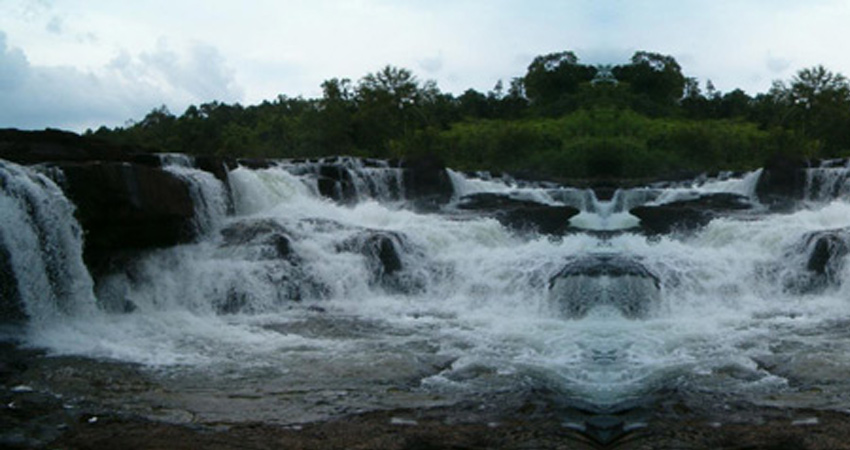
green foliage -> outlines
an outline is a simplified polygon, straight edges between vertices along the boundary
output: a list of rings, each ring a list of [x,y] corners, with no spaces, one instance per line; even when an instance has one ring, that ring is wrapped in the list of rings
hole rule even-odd
[[[778,153],[812,158],[850,154],[850,81],[820,66],[800,71],[788,84],[776,81],[769,92],[751,97],[740,89],[720,94],[708,80],[703,90],[696,79],[686,77],[674,57],[638,50],[626,65],[594,67],[580,64],[576,54],[566,51],[535,57],[524,76],[512,78],[507,88],[501,80],[487,94],[470,89],[457,97],[440,91],[433,81],[420,82],[409,70],[387,66],[356,81],[333,78],[322,83],[322,98],[312,99],[282,97],[249,107],[213,102],[190,106],[180,117],[174,115],[164,106],[154,109],[140,121],[111,130],[103,127],[87,134],[118,143],[144,146],[161,151],[241,157],[292,158],[344,154],[378,157],[400,157],[434,153],[458,169],[507,171],[532,176],[559,178],[637,178],[716,170],[740,170],[758,167],[769,157]]]

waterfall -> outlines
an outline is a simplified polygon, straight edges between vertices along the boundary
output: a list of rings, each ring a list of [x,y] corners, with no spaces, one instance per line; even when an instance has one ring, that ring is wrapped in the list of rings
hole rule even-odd
[[[282,162],[280,166],[297,176],[304,176],[308,175],[315,179],[319,188],[327,195],[337,200],[360,202],[372,199],[377,201],[386,202],[398,201],[405,198],[402,176],[402,169],[390,166],[388,162],[379,160],[371,160],[347,157],[337,157],[307,162]]]
[[[804,190],[804,199],[809,201],[818,202],[824,202],[839,198],[850,198],[850,168],[847,161],[840,161],[845,163],[836,167],[836,161],[826,161],[819,167],[806,169],[806,182]]]
[[[41,323],[60,314],[84,315],[93,312],[95,302],[92,290],[93,282],[82,260],[82,232],[74,216],[74,207],[64,195],[62,191],[48,176],[35,170],[0,160],[0,258],[5,259],[0,268],[5,272],[0,280],[3,294],[1,310],[14,316],[27,315],[34,323]],[[54,176],[61,178],[61,173],[52,168]]]
[[[193,163],[190,159],[174,158],[172,155],[164,169],[186,182],[189,188],[195,210],[194,226],[198,235],[204,235],[209,233],[221,224],[227,215],[229,199],[227,190],[224,184],[210,173],[191,167]]]
[[[262,170],[239,166],[227,173],[232,209],[228,214],[225,184],[194,168],[191,160],[169,155],[164,169],[190,184],[200,234],[194,242],[139,252],[96,280],[96,298],[82,258],[82,235],[73,208],[55,182],[38,170],[0,162],[0,289],[7,304],[13,293],[35,324],[27,342],[58,354],[100,358],[161,369],[169,375],[157,379],[178,391],[188,386],[273,396],[284,392],[297,408],[244,413],[273,415],[283,423],[330,415],[325,403],[302,400],[312,395],[344,391],[350,408],[365,409],[427,406],[522,391],[547,392],[561,400],[604,412],[639,401],[672,386],[688,395],[718,397],[731,394],[756,402],[795,387],[789,381],[809,373],[794,357],[802,347],[829,360],[838,375],[817,388],[846,393],[850,358],[841,340],[850,320],[846,230],[850,225],[850,204],[842,200],[783,214],[759,210],[748,216],[724,215],[687,235],[646,236],[638,232],[631,208],[723,192],[751,197],[759,172],[676,184],[619,189],[610,200],[599,200],[592,190],[448,171],[456,199],[426,214],[409,205],[400,170],[385,163],[346,159],[305,162],[283,161]],[[579,206],[567,233],[547,236],[513,230],[482,211],[460,211],[459,201],[483,193],[548,207]],[[831,401],[845,409],[850,403],[838,394]],[[802,395],[794,405],[812,407]]]

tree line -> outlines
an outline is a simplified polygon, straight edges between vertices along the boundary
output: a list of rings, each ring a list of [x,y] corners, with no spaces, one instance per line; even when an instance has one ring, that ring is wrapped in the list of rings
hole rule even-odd
[[[350,155],[389,158],[433,153],[458,169],[486,169],[553,178],[648,177],[712,170],[747,170],[762,165],[766,159],[780,155],[801,158],[827,158],[847,155],[850,148],[850,82],[842,75],[818,66],[801,70],[789,81],[775,81],[769,91],[752,96],[739,89],[722,94],[708,81],[704,85],[685,75],[674,57],[638,50],[626,64],[606,66],[583,65],[572,51],[565,51],[534,57],[523,76],[499,82],[487,93],[470,89],[457,96],[441,91],[434,81],[421,81],[408,69],[387,66],[356,81],[333,78],[322,83],[322,97],[310,99],[283,96],[251,106],[213,102],[190,106],[178,117],[164,106],[154,109],[142,119],[122,127],[88,130],[85,134],[121,144],[141,145],[160,151],[240,157],[293,158]]]

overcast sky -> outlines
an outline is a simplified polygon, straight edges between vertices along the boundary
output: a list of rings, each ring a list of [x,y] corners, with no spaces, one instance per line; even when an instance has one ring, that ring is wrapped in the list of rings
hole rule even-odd
[[[773,80],[789,80],[799,69],[818,64],[850,76],[850,0],[271,0],[130,0],[0,0],[0,126],[33,129],[52,127],[81,131],[102,125],[119,126],[163,104],[178,116],[190,105],[215,100],[255,104],[278,95],[319,97],[321,82],[332,77],[357,79],[388,64],[410,69],[421,80],[434,79],[442,90],[459,94],[470,87],[486,93],[499,81],[521,76],[535,55],[573,49],[583,63],[624,63],[638,49],[673,55],[688,76],[710,81],[723,93],[739,87],[752,94],[766,91]]]

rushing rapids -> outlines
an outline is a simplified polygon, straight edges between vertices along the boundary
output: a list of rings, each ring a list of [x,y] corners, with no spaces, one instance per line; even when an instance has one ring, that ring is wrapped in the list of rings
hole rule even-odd
[[[264,168],[234,167],[224,181],[194,167],[193,159],[172,155],[161,159],[165,169],[187,184],[195,209],[195,239],[179,245],[123,255],[92,279],[83,261],[84,237],[70,201],[63,196],[61,169],[0,162],[0,289],[4,322],[23,323],[23,343],[60,354],[142,365],[175,396],[152,395],[132,401],[191,411],[195,421],[248,420],[294,423],[372,409],[442,405],[466,401],[483,404],[519,393],[544,392],[560,404],[599,414],[613,413],[671,390],[719,402],[731,397],[790,407],[850,408],[850,383],[844,375],[850,368],[850,289],[846,259],[850,242],[850,207],[844,188],[850,168],[836,167],[809,169],[807,194],[795,210],[776,213],[760,204],[755,188],[760,172],[617,191],[610,200],[600,201],[592,190],[447,171],[454,194],[435,211],[415,208],[401,168],[381,162],[348,159],[320,162],[280,162]],[[664,234],[641,229],[641,219],[629,212],[639,207],[673,214]],[[547,227],[554,214],[563,214],[563,229]],[[235,406],[247,398],[260,399],[249,408]],[[516,227],[505,207],[524,219]],[[816,386],[819,395],[802,395]]]

